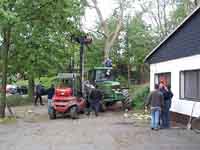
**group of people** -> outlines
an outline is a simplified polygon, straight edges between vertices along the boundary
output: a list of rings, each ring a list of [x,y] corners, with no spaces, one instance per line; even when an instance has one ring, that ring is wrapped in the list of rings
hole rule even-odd
[[[98,88],[97,86],[93,88],[89,94],[88,98],[87,99],[87,115],[89,116],[92,111],[94,111],[96,116],[98,116],[100,108],[102,97],[103,99],[103,95],[102,93]],[[37,105],[39,99],[40,105],[44,105],[42,98],[43,88],[40,82],[36,87],[35,90],[35,100],[34,104]],[[50,104],[52,100],[53,94],[54,96],[55,90],[53,83],[50,88],[46,90],[45,94],[46,93],[48,97],[48,104],[50,107]]]
[[[151,129],[153,130],[157,130],[165,128],[170,128],[170,110],[173,94],[170,86],[166,86],[163,82],[160,82],[160,84],[155,84],[155,90],[150,93],[147,100],[146,106],[150,106],[151,112]]]

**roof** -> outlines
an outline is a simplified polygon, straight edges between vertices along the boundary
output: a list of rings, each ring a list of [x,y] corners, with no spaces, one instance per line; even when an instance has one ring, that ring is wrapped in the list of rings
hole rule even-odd
[[[192,17],[193,19],[193,15],[194,17],[196,13],[197,14],[200,10],[200,6],[196,8],[189,16],[185,18],[181,24],[174,30],[158,45],[145,57],[145,62],[148,62],[148,59],[154,55],[161,47],[162,46],[174,36],[185,24],[191,20]]]

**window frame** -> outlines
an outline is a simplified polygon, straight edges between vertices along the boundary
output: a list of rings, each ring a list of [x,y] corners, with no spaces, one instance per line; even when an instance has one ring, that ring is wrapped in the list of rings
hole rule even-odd
[[[200,102],[200,91],[199,93],[200,87],[199,81],[200,79],[200,69],[195,69],[191,70],[181,70],[179,73],[179,98],[182,100],[187,100],[191,101]],[[187,72],[196,72],[197,74],[196,78],[197,82],[197,88],[196,86],[197,92],[197,97],[194,98],[190,97],[186,97],[185,95],[186,91],[185,82],[186,84],[185,77],[185,73]],[[184,83],[183,87],[184,85],[183,89],[184,93],[182,93],[182,77],[183,75],[183,81],[184,79],[183,83]],[[183,94],[183,98],[182,96]]]
[[[171,86],[172,85],[171,82],[172,78],[171,80],[171,72],[163,72],[159,73],[155,73],[154,76],[154,84],[158,84],[159,84],[159,81],[158,82],[158,83],[156,83],[156,78],[159,80],[159,78],[160,75],[163,75],[168,74],[169,76],[169,85]]]

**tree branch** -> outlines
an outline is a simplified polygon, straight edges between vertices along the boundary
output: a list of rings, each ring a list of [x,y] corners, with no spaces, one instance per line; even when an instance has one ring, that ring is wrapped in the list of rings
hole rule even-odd
[[[96,11],[99,18],[99,19],[102,29],[103,30],[105,35],[107,35],[108,31],[108,26],[106,24],[106,20],[104,20],[102,13],[98,5],[98,4],[97,0],[91,0],[94,6],[94,8]]]

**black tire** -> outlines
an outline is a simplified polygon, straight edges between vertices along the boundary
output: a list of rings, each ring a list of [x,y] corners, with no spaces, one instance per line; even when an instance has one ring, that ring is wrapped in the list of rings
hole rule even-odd
[[[56,112],[52,107],[52,111],[50,112],[49,113],[49,119],[52,120],[56,119]]]
[[[122,90],[122,95],[123,93],[124,99],[122,101],[124,111],[126,109],[131,109],[132,104],[132,100],[130,96],[129,95],[128,90]]]
[[[78,107],[76,106],[72,106],[70,109],[70,117],[73,119],[78,119]]]

